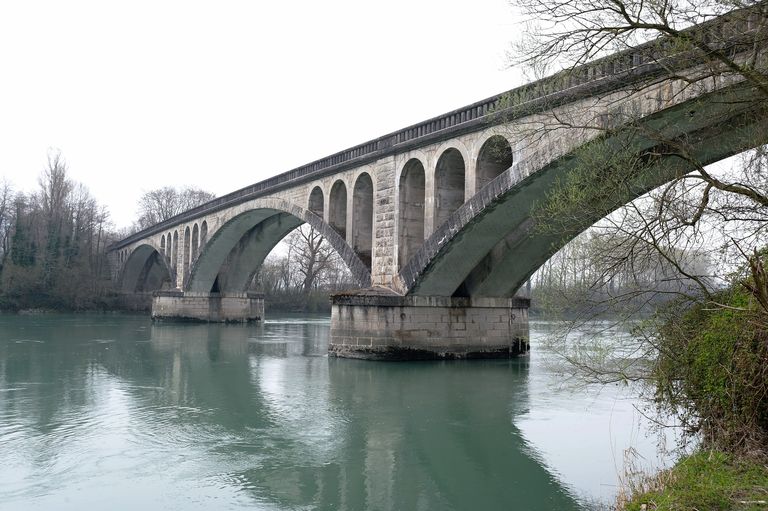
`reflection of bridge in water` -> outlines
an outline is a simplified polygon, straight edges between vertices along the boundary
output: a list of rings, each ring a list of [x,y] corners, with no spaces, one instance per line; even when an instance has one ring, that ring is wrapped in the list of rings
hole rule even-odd
[[[331,352],[337,355],[370,358],[509,356],[527,351],[527,301],[514,296],[521,284],[573,235],[599,220],[598,215],[561,220],[568,235],[536,231],[531,209],[546,198],[548,189],[579,166],[579,150],[593,146],[618,147],[650,162],[628,185],[632,197],[615,198],[614,208],[691,169],[691,163],[659,148],[660,140],[685,140],[695,161],[706,165],[765,142],[766,115],[755,91],[737,76],[720,73],[693,86],[688,82],[712,72],[701,54],[670,55],[661,43],[649,43],[493,97],[340,152],[224,196],[122,240],[112,247],[115,275],[127,293],[165,288],[154,297],[153,317],[190,318],[213,321],[258,319],[263,313],[263,299],[247,292],[251,279],[271,249],[294,228],[306,222],[322,233],[345,261],[362,291],[334,297]],[[696,28],[699,35],[748,34],[755,28],[755,17],[730,15]],[[576,126],[612,126],[612,131],[593,129],[547,130],[555,118]]]
[[[155,379],[173,392],[158,394],[158,409],[165,404],[216,411],[211,423],[203,428],[221,439],[216,448],[221,457],[232,461],[244,456],[249,462],[236,462],[217,478],[261,502],[281,508],[354,509],[508,509],[510,501],[523,510],[579,509],[573,496],[534,454],[512,421],[528,409],[528,360],[472,364],[371,365],[326,359],[327,323],[302,322],[295,324],[268,324],[250,337],[247,329],[216,326],[159,324],[152,327],[151,347],[161,361],[150,375],[135,375],[143,386]],[[165,434],[171,435],[195,426],[180,416]]]

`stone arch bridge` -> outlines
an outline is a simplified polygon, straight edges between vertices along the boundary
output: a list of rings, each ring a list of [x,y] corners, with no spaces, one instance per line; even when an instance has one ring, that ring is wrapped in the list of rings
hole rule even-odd
[[[407,358],[512,356],[527,351],[527,301],[514,294],[531,274],[575,234],[600,218],[571,219],[566,234],[549,234],[536,229],[533,209],[545,200],[549,189],[579,166],[584,148],[613,148],[650,159],[644,174],[630,178],[631,195],[608,205],[608,211],[691,169],[691,161],[667,155],[660,145],[684,139],[697,163],[708,164],[766,142],[766,112],[758,91],[735,74],[713,73],[704,58],[697,54],[670,54],[663,43],[656,41],[503,93],[345,150],[216,199],[115,243],[110,251],[116,282],[127,293],[155,291],[152,317],[226,321],[261,319],[263,298],[248,292],[248,284],[270,250],[295,227],[307,222],[320,231],[345,261],[361,290],[333,296],[331,354],[368,358]],[[748,34],[765,21],[760,14],[719,19],[696,28],[699,34]],[[736,35],[731,45],[720,45],[732,55],[741,51]]]

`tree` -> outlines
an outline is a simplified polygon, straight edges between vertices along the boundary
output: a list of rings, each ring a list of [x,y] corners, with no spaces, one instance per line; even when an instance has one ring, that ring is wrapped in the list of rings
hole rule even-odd
[[[628,298],[643,304],[637,297],[667,295],[678,300],[642,333],[642,341],[628,357],[606,357],[606,350],[568,351],[566,336],[560,337],[562,351],[583,376],[598,381],[650,380],[660,408],[677,415],[694,432],[706,432],[706,441],[726,448],[745,447],[744,438],[768,439],[768,430],[762,422],[752,433],[735,435],[723,433],[737,431],[749,422],[743,415],[727,424],[704,403],[717,391],[734,398],[731,383],[747,396],[765,392],[764,386],[741,385],[767,363],[762,341],[768,331],[768,288],[763,267],[768,223],[768,179],[766,151],[762,146],[744,154],[729,168],[705,167],[686,137],[672,137],[637,120],[634,112],[617,110],[610,118],[584,110],[567,117],[554,112],[526,126],[531,137],[576,136],[591,140],[573,153],[574,169],[554,185],[550,194],[534,213],[537,229],[569,239],[594,219],[606,215],[596,228],[603,240],[602,250],[592,255],[600,270],[590,275],[590,287],[605,286],[623,275],[639,275],[663,261],[664,272],[622,294],[612,295],[600,303],[625,306]],[[735,110],[745,103],[763,116],[768,104],[768,70],[764,64],[768,48],[768,3],[750,0],[650,0],[514,0],[529,19],[528,32],[516,47],[515,61],[526,65],[534,75],[540,75],[559,65],[564,76],[579,72],[578,66],[605,55],[644,43],[643,58],[652,60],[682,84],[680,94],[711,83],[740,82],[749,86],[750,98],[729,97]],[[664,159],[686,163],[664,176],[666,183],[640,199],[631,200],[651,169]],[[719,375],[708,381],[710,396],[697,396],[686,382],[702,382],[702,375]],[[716,410],[749,410],[734,399]],[[684,77],[678,72],[692,61],[705,63]],[[638,93],[647,83],[625,86],[625,97]],[[652,148],[638,152],[636,141],[642,139],[653,141]],[[696,256],[708,261],[706,269],[691,263]],[[749,331],[748,336],[725,336],[726,331]],[[754,145],[767,138],[765,133],[754,133]],[[731,364],[733,371],[713,371]],[[765,414],[765,405],[753,409]],[[617,309],[630,314],[637,309]],[[709,359],[710,367],[699,366]]]
[[[328,297],[329,293],[351,286],[350,280],[351,275],[345,264],[332,247],[313,227],[305,224],[291,232],[265,260],[254,279],[255,288],[265,293],[268,305],[276,309],[291,310],[328,310],[329,306]]]
[[[614,260],[606,268],[621,272],[660,257],[688,282],[696,282],[698,293],[711,299],[711,288],[727,284],[722,278],[685,272],[683,260],[691,250],[700,255],[705,245],[711,255],[719,253],[720,277],[724,277],[723,266],[732,266],[763,242],[768,194],[764,148],[745,156],[740,164],[726,173],[703,166],[684,137],[670,137],[636,120],[633,113],[617,109],[607,120],[604,112],[579,111],[569,116],[557,112],[524,126],[532,138],[553,137],[555,133],[584,137],[592,141],[576,151],[574,171],[556,183],[546,201],[534,212],[539,229],[570,238],[595,219],[608,214],[635,196],[635,189],[662,158],[685,160],[687,169],[667,174],[668,183],[649,196],[631,203],[603,220],[600,226],[611,249],[602,253]],[[683,90],[710,81],[731,78],[751,84],[757,95],[746,100],[751,104],[768,102],[768,75],[762,61],[768,47],[767,3],[750,0],[667,1],[663,0],[516,0],[516,4],[529,18],[528,30],[516,47],[516,60],[537,75],[557,65],[565,68],[563,74],[578,73],[577,66],[613,52],[629,49],[643,42],[643,58],[653,60],[686,84]],[[706,63],[694,74],[680,76],[674,62],[689,63],[691,58]],[[654,140],[655,146],[639,152],[634,140]],[[629,97],[647,84],[625,86],[625,97]],[[621,133],[621,146],[609,139]],[[594,283],[612,278],[608,272]],[[765,133],[757,133],[754,140],[765,139]],[[670,55],[687,57],[670,60]]]
[[[214,199],[216,195],[198,188],[190,187],[176,188],[167,186],[145,192],[138,201],[138,229],[144,229],[175,216],[183,212],[206,203]]]
[[[322,279],[334,266],[338,265],[338,256],[331,246],[325,241],[321,234],[311,226],[298,228],[291,233],[286,240],[289,251],[289,261],[293,262],[297,272],[302,276],[301,288],[305,294],[315,290]]]
[[[66,162],[59,151],[49,151],[46,165],[39,176],[39,186],[36,192],[28,194],[18,193],[13,195],[9,184],[0,185],[0,281],[0,305],[13,308],[34,307],[76,309],[96,307],[109,292],[108,269],[105,250],[112,238],[108,212],[90,194],[86,187],[69,179]]]
[[[11,226],[13,218],[13,208],[14,196],[12,186],[5,178],[0,181],[0,272],[2,272],[2,268],[9,250],[10,240]]]

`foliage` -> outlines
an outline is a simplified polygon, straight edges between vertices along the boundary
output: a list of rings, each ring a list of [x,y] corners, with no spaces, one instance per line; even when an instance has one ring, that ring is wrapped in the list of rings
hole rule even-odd
[[[608,251],[615,263],[605,266],[605,278],[661,260],[675,269],[687,295],[693,299],[704,298],[725,283],[724,273],[740,261],[740,250],[764,245],[768,214],[768,174],[765,170],[765,151],[762,147],[747,155],[731,169],[719,170],[703,166],[692,138],[680,131],[679,117],[661,126],[641,120],[635,111],[649,84],[645,82],[621,86],[585,104],[585,108],[556,109],[521,123],[526,135],[548,147],[558,147],[557,140],[566,137],[585,142],[563,160],[559,173],[545,200],[532,212],[537,230],[554,239],[553,249],[607,215],[598,227],[607,239],[614,238]],[[513,0],[527,20],[526,32],[516,46],[513,62],[527,65],[535,74],[549,73],[551,66],[566,68],[561,73],[565,82],[581,83],[581,64],[653,40],[642,59],[665,68],[676,81],[670,93],[682,95],[712,83],[728,80],[748,82],[756,95],[748,100],[751,108],[768,100],[768,77],[763,56],[768,48],[768,3],[750,0],[665,1],[625,0]],[[703,64],[683,77],[666,57],[681,54]],[[712,274],[702,275],[687,270],[693,253],[713,261]],[[707,116],[726,125],[742,99],[732,98],[734,108]],[[749,131],[755,146],[767,137],[763,129]],[[615,209],[659,185],[650,195],[637,200],[611,214]],[[691,27],[724,16],[713,24]]]
[[[70,180],[67,175],[67,165],[59,152],[50,152],[46,166],[40,176],[38,191],[28,194],[19,193],[13,194],[9,184],[0,185],[0,309],[42,308],[75,310],[110,307],[113,299],[105,248],[113,239],[107,211],[95,201],[85,187]]]
[[[698,510],[736,510],[741,511],[765,509],[766,495],[768,491],[768,467],[758,461],[737,459],[725,453],[716,451],[702,451],[682,459],[671,469],[635,484],[629,501],[620,503],[619,509],[624,511],[657,510],[677,511]]]
[[[715,296],[712,304],[698,303],[684,312],[674,307],[666,316],[666,321],[658,336],[658,357],[651,373],[657,405],[664,411],[676,415],[689,433],[699,436],[704,445],[729,451],[743,451],[764,450],[768,444],[768,316],[753,294],[743,285]]]
[[[738,83],[748,86],[751,96],[745,99],[720,90],[728,109],[708,108],[707,121],[726,130],[693,133],[677,110],[669,110],[668,121],[657,124],[638,115],[656,82],[626,80],[603,95],[583,102],[585,108],[557,109],[521,122],[526,138],[559,151],[558,141],[569,136],[580,148],[563,155],[547,200],[538,205],[533,218],[540,233],[553,239],[553,250],[601,218],[595,232],[605,240],[601,250],[590,252],[589,278],[570,287],[583,289],[581,308],[587,317],[596,310],[617,310],[673,296],[676,301],[653,321],[644,324],[637,344],[614,365],[602,365],[604,356],[567,355],[574,371],[591,381],[647,380],[659,410],[672,415],[707,448],[717,448],[742,457],[745,453],[765,455],[768,444],[768,293],[762,257],[747,255],[767,244],[768,210],[768,177],[765,144],[768,134],[761,126],[743,130],[768,107],[768,3],[756,0],[512,0],[528,20],[527,29],[511,58],[539,77],[561,68],[557,81],[576,87],[584,81],[581,65],[643,43],[646,47],[603,60],[602,68],[616,69],[617,58],[638,60],[669,72],[667,99],[690,98],[719,84]],[[733,492],[742,492],[743,500],[765,499],[768,476],[763,466],[757,480],[730,458],[704,457],[684,461],[667,475],[669,493],[653,493],[634,501],[627,509],[640,509],[640,503],[651,504],[648,509],[735,509]],[[754,148],[728,169],[705,165],[719,155],[711,146],[731,134],[739,135],[739,149]],[[605,287],[622,275],[643,274],[655,264],[663,267],[658,280],[625,292],[605,292]],[[700,63],[692,72],[680,73],[692,62]],[[753,109],[757,116],[736,114],[741,109]],[[732,274],[739,267],[749,268],[733,279]],[[690,114],[701,110],[691,99]],[[560,339],[565,353],[567,334]]]

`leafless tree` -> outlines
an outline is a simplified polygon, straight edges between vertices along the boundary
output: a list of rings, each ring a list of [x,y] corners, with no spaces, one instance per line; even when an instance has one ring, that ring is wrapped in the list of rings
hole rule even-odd
[[[306,293],[316,289],[322,281],[339,263],[338,256],[331,246],[326,242],[320,233],[310,226],[306,227],[302,226],[291,233],[286,240],[289,248],[289,260],[294,263],[296,271],[301,277],[301,289]]]
[[[173,217],[187,210],[201,205],[214,199],[215,195],[201,189],[192,187],[176,188],[168,186],[145,192],[139,200],[138,207],[138,226],[141,230]]]
[[[730,90],[719,89],[725,109],[714,120],[732,130],[744,129],[752,138],[742,140],[740,147],[758,147],[744,153],[727,167],[706,166],[699,159],[696,145],[674,121],[661,129],[644,122],[638,112],[622,108],[559,112],[555,109],[523,127],[534,140],[571,136],[586,141],[569,154],[573,169],[557,181],[534,213],[538,229],[568,239],[602,216],[593,234],[601,239],[601,250],[591,254],[596,272],[589,273],[590,285],[600,287],[624,275],[642,276],[655,267],[662,268],[651,281],[601,300],[621,312],[628,296],[637,304],[663,294],[677,297],[679,303],[638,332],[637,343],[618,346],[601,344],[574,345],[567,332],[552,339],[581,381],[609,382],[650,379],[658,408],[677,417],[691,432],[702,432],[704,440],[728,439],[719,447],[729,449],[736,445],[765,447],[768,427],[753,418],[765,416],[765,339],[768,328],[768,280],[765,269],[768,220],[768,177],[765,144],[768,134],[759,127],[768,110],[768,1],[748,0],[512,0],[528,18],[528,30],[511,57],[537,77],[560,69],[561,77],[583,76],[584,65],[593,66],[596,58],[632,48],[619,56],[639,56],[662,72],[644,81],[627,80],[594,100],[625,100],[664,80],[672,80],[677,94],[714,91],[718,84],[739,84]],[[743,125],[729,124],[734,112],[745,112]],[[660,186],[637,200],[638,191],[655,186]],[[729,398],[711,399],[716,388]],[[705,266],[696,264],[696,258],[707,261]]]
[[[571,237],[600,216],[609,215],[598,225],[607,249],[595,255],[603,258],[602,272],[592,283],[602,285],[613,280],[618,272],[636,271],[660,258],[686,282],[685,294],[689,294],[691,281],[696,284],[696,295],[710,299],[713,288],[724,285],[725,268],[743,262],[743,255],[764,244],[768,198],[768,178],[765,171],[765,151],[761,148],[743,156],[739,164],[725,171],[703,166],[684,137],[670,137],[637,120],[634,113],[617,109],[608,120],[604,112],[597,109],[567,116],[554,111],[523,127],[533,139],[551,137],[555,131],[561,136],[584,136],[591,141],[573,153],[576,163],[570,175],[558,181],[535,213],[539,229]],[[756,95],[746,99],[752,108],[763,108],[755,103],[768,103],[768,68],[764,65],[768,47],[768,3],[751,0],[650,0],[513,0],[527,18],[527,30],[512,54],[513,62],[526,65],[536,76],[560,67],[564,76],[579,72],[579,66],[618,51],[642,46],[644,59],[654,61],[667,71],[661,79],[677,79],[685,83],[682,90],[715,80],[732,79],[750,84]],[[662,158],[686,161],[685,170],[667,175],[667,184],[643,198],[632,201],[639,183]],[[706,252],[720,263],[715,276],[686,271],[686,258]],[[693,74],[682,74],[680,69],[693,60],[705,63]],[[623,98],[636,93],[650,83],[627,84]],[[653,140],[653,148],[638,152],[634,140]],[[604,142],[620,133],[623,143]],[[766,139],[766,133],[755,133],[755,140]],[[629,201],[629,205],[610,215],[613,210]]]

